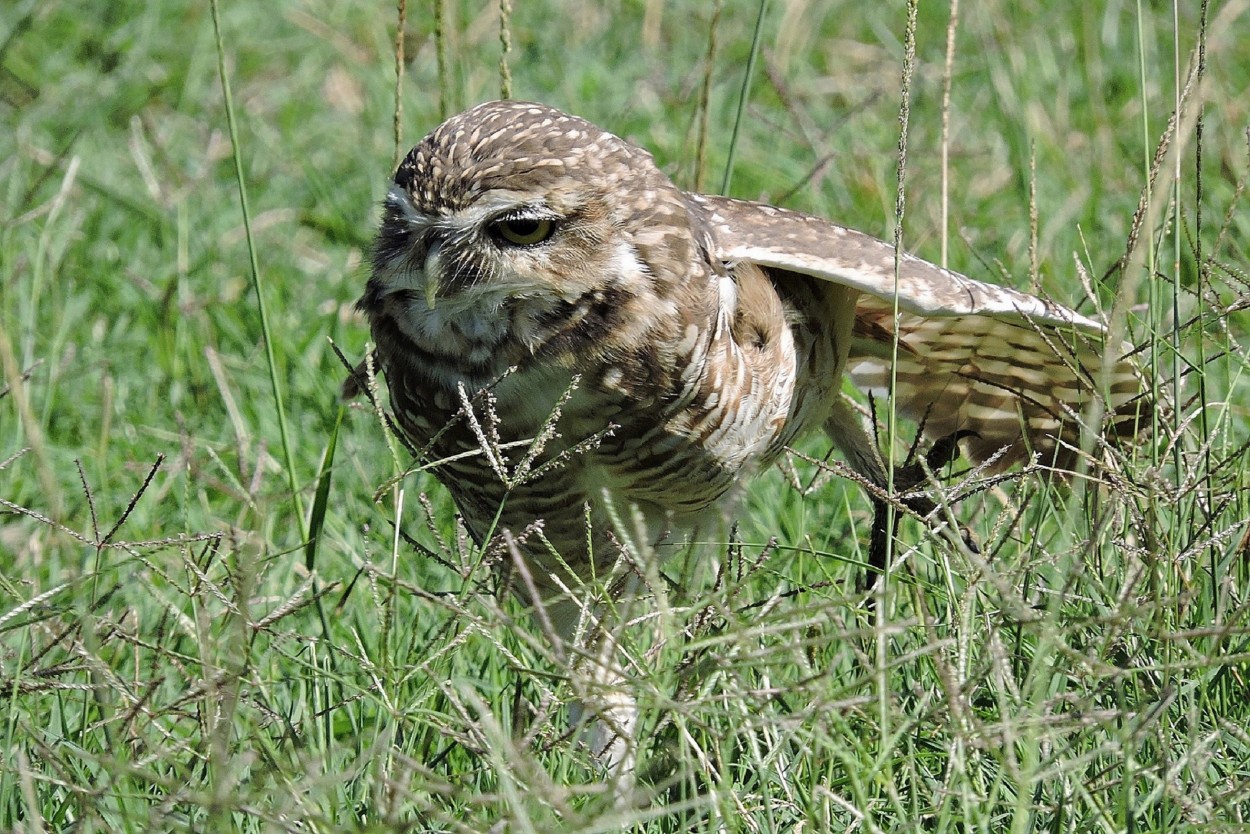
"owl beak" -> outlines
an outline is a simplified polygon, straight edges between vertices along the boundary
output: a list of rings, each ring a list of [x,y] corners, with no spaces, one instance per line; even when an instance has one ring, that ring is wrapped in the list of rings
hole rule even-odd
[[[436,306],[437,298],[440,287],[440,277],[442,273],[441,257],[442,240],[435,240],[427,252],[424,265],[425,288],[425,300],[429,309],[434,310]]]

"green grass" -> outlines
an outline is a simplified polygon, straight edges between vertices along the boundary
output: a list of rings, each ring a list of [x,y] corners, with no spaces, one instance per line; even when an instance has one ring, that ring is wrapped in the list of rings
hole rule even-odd
[[[1074,491],[1029,474],[963,501],[959,513],[981,539],[984,560],[967,559],[913,524],[904,525],[905,561],[876,616],[854,592],[868,509],[858,489],[795,459],[801,492],[778,470],[758,479],[738,515],[740,546],[664,569],[682,581],[655,605],[658,639],[637,635],[645,768],[656,788],[649,808],[615,812],[587,755],[563,735],[561,669],[515,601],[491,597],[443,489],[424,474],[388,485],[407,457],[359,403],[342,416],[311,574],[306,519],[339,417],[342,369],[329,340],[354,359],[365,353],[367,329],[351,308],[365,281],[365,254],[394,153],[394,8],[320,1],[222,4],[222,36],[282,414],[270,378],[208,3],[14,1],[0,7],[0,701],[0,829],[19,831],[488,831],[582,831],[1155,832],[1244,830],[1250,816],[1250,507],[1247,207],[1250,13],[1243,1],[1211,4],[1202,82],[1192,90],[1147,204],[1138,243],[1122,271],[1138,208],[1201,29],[1198,6],[1053,3],[962,3],[950,78],[949,135],[941,131],[948,6],[926,2],[919,10],[906,165],[905,247],[972,275],[1041,290],[1083,310],[1114,304],[1160,390],[1175,401],[1145,440]],[[769,6],[734,155],[732,193],[802,208],[887,238],[893,233],[906,10],[901,4],[776,3]],[[756,4],[725,4],[706,66],[713,5],[687,1],[559,5],[549,0],[512,8],[509,65],[514,95],[564,107],[645,145],[682,186],[722,181],[754,31]],[[402,121],[406,147],[451,111],[499,94],[498,7],[448,2],[440,74],[432,4],[409,6]],[[696,171],[701,89],[710,70],[705,171]],[[949,147],[949,223],[942,225],[943,141]]]

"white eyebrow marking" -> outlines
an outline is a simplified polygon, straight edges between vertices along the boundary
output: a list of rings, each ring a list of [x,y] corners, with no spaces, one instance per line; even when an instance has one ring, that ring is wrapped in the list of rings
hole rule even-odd
[[[385,204],[401,213],[405,219],[414,225],[428,225],[429,219],[417,211],[406,189],[397,184],[392,184],[388,190],[385,200]]]

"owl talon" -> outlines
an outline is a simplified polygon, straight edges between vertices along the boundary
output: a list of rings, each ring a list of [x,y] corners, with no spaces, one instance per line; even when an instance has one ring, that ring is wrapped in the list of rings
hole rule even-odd
[[[959,441],[967,437],[980,437],[978,432],[967,429],[961,429],[937,440],[925,456],[925,460],[931,470],[937,470],[957,460],[960,455]]]

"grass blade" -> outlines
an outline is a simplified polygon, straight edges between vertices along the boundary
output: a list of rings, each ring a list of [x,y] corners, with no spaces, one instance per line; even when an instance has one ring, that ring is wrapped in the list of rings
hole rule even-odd
[[[253,232],[245,177],[243,171],[236,117],[226,64],[226,55],[221,26],[219,2],[211,0],[210,4],[214,27],[219,77],[221,83],[244,230],[248,248],[250,269],[260,321],[272,394],[279,428],[284,461],[296,524],[301,523],[304,515],[295,469],[281,386],[280,387],[262,277]]]

